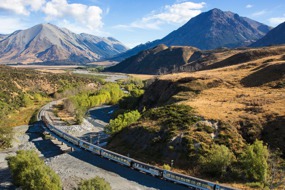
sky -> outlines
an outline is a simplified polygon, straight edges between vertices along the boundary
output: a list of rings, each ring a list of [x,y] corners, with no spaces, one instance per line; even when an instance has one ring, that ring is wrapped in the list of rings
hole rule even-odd
[[[224,11],[230,11],[268,25],[274,27],[285,21],[285,4],[284,0],[196,0],[189,1],[185,0],[80,0],[0,0],[0,34],[9,34],[17,30],[22,30],[41,23],[49,23],[66,28],[76,33],[87,33],[104,37],[110,36],[115,38],[130,48],[142,43],[162,38],[174,30],[176,30],[192,18],[203,12],[209,11],[214,8],[218,8]]]

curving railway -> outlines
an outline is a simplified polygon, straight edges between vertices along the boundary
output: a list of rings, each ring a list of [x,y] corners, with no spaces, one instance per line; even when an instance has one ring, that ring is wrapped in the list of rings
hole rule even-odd
[[[117,163],[134,169],[144,173],[149,174],[155,177],[163,179],[168,180],[177,184],[188,186],[189,188],[203,190],[235,190],[234,188],[228,187],[220,184],[189,176],[166,170],[144,163],[134,159],[114,152],[95,145],[81,139],[74,137],[69,134],[62,131],[52,125],[50,118],[45,115],[44,109],[50,105],[48,104],[43,107],[40,111],[38,115],[38,120],[42,120],[46,128],[57,136],[61,138],[75,146],[90,152],[96,155],[113,161]]]

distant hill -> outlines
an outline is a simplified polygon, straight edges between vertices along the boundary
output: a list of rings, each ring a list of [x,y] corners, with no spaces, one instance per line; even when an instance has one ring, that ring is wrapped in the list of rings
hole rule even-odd
[[[251,47],[260,47],[265,46],[276,45],[285,44],[285,22],[283,22],[275,28],[273,29],[266,35],[262,38],[255,42],[256,43],[251,44]]]
[[[0,34],[0,41],[6,38],[7,37],[9,36],[5,34]]]
[[[163,74],[188,71],[189,72],[213,69],[236,65],[244,62],[255,61],[263,58],[265,63],[269,61],[285,61],[285,46],[275,46],[263,48],[239,48],[233,49],[223,48],[212,50],[202,50],[189,46],[172,46],[160,45],[151,49],[145,50],[129,58],[114,66],[108,68],[104,71],[138,74]]]
[[[184,46],[174,46],[168,47],[162,44],[155,47],[153,49],[145,50],[135,55],[112,67],[107,68],[106,71],[115,72],[131,73],[144,74],[160,74],[172,72],[172,71],[177,72],[181,66],[185,65],[193,54],[195,52],[200,50],[192,47]]]
[[[0,63],[28,63],[54,61],[69,61],[77,63],[83,63],[95,61],[113,56],[119,53],[126,51],[127,49],[124,45],[112,37],[104,38],[99,37],[88,34],[76,34],[64,28],[60,28],[51,24],[40,24],[28,29],[16,31],[7,37],[0,41]]]
[[[259,39],[272,29],[268,26],[258,22],[245,17],[241,17],[237,14],[227,11],[225,12],[218,9],[213,9],[203,13],[191,19],[184,25],[178,29],[172,32],[162,39],[151,42],[137,46],[132,49],[127,51],[112,58],[113,60],[117,60],[121,61],[129,57],[134,55],[143,50],[155,47],[159,44],[164,44],[168,46],[193,46],[203,50],[208,50],[223,47],[227,47],[232,48],[237,47],[246,46]]]

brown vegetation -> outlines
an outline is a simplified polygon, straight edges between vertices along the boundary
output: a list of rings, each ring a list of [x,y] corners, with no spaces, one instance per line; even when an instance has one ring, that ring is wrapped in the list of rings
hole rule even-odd
[[[133,156],[147,160],[153,160],[162,165],[165,163],[169,164],[171,159],[176,160],[176,167],[181,168],[188,168],[190,173],[195,173],[195,166],[191,169],[195,160],[191,159],[191,153],[195,152],[196,146],[201,146],[203,151],[207,152],[213,143],[225,145],[238,156],[246,145],[252,143],[257,139],[263,140],[271,150],[281,149],[285,154],[285,65],[282,59],[283,55],[284,46],[278,47],[270,47],[266,49],[248,50],[256,52],[247,54],[249,57],[244,59],[245,62],[237,60],[236,64],[231,63],[223,65],[219,68],[189,73],[178,73],[160,76],[149,85],[140,103],[140,110],[158,107],[173,103],[187,105],[193,108],[195,114],[203,121],[211,122],[209,126],[195,124],[186,130],[179,130],[171,134],[170,138],[165,138],[165,130],[161,130],[162,125],[159,122],[162,118],[141,120],[137,123],[124,130],[112,139],[109,147],[125,154],[129,153]],[[225,51],[218,56],[216,56],[216,60],[223,60],[222,56],[228,57],[233,57],[232,52]],[[234,50],[236,52],[245,50]],[[189,165],[189,158],[192,164]],[[185,156],[185,152],[190,154]]]

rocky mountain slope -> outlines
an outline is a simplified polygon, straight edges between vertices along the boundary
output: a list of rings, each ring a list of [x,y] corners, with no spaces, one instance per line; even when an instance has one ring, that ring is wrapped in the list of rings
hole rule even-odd
[[[112,67],[107,68],[106,71],[115,72],[131,73],[144,74],[160,74],[167,73],[171,71],[178,71],[180,67],[188,63],[188,61],[193,54],[199,50],[199,49],[187,46],[174,46],[168,47],[162,44],[157,46],[152,49],[142,51],[136,55],[131,57]]]
[[[285,22],[283,22],[275,28],[273,29],[266,35],[262,38],[255,42],[256,43],[251,44],[251,47],[260,47],[265,46],[276,45],[285,44]]]
[[[160,40],[158,40],[145,44],[140,45],[119,55],[114,57],[113,59],[118,60],[124,60],[124,59],[134,55],[143,50],[155,47],[159,44],[164,44],[168,46],[193,46],[203,50],[207,50],[222,47],[228,47],[232,48],[235,47],[246,46],[259,39],[265,35],[271,28],[268,26],[258,22],[245,17],[242,17],[237,14],[228,11],[224,12],[218,9],[214,9],[203,13],[191,19],[184,25],[178,29],[172,32],[165,37]]]
[[[2,34],[0,34],[0,41],[6,38],[7,36],[8,38],[8,35]]]
[[[77,63],[83,63],[90,62],[113,56],[119,53],[121,53],[127,50],[125,46],[115,39],[110,37],[106,38],[103,38],[87,34],[76,34],[64,28],[60,28],[51,24],[40,24],[25,30],[16,31],[0,42],[0,63],[27,63],[53,61],[69,61]]]

